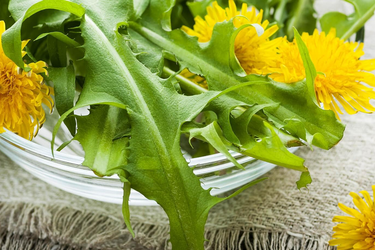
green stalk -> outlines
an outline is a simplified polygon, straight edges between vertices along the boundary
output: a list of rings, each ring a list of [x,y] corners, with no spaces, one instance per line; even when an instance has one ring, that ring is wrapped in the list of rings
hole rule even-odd
[[[208,91],[208,90],[198,85],[181,75],[180,74],[175,75],[175,73],[176,74],[177,73],[166,67],[163,68],[163,73],[164,73],[170,76],[174,74],[176,79],[179,81],[181,86],[187,93],[192,94],[200,94]]]
[[[362,27],[363,27],[366,22],[373,16],[375,9],[375,3],[368,11],[356,21],[354,23],[341,37],[342,40],[348,40],[351,36],[353,34],[357,32]]]

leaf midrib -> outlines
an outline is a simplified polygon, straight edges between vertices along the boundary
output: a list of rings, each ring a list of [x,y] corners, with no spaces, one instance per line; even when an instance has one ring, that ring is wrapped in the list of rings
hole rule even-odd
[[[149,117],[153,117],[143,96],[127,67],[126,67],[118,53],[108,39],[101,30],[86,13],[85,19],[88,24],[93,28],[100,37],[102,41],[106,46],[106,49],[109,50],[111,56],[114,60],[114,63],[120,68],[122,76],[126,79],[126,82],[130,85],[130,89],[134,97],[134,100],[138,100],[135,104],[139,107],[140,112],[143,117],[147,118],[152,132],[153,132],[154,138],[157,138],[157,148],[158,150],[162,149],[166,149],[166,146],[164,142],[157,126],[154,119],[148,119]],[[167,151],[163,150],[165,154],[167,155]]]
[[[136,97],[137,102],[141,115],[146,118],[153,117],[143,96],[137,85],[134,81],[132,75],[127,68],[118,54],[116,50],[101,30],[90,17],[86,13],[85,19],[88,24],[93,28],[100,37],[102,41],[106,46],[110,53],[114,59],[114,63],[121,69],[121,73],[122,75],[130,86],[133,96]],[[165,178],[168,182],[170,189],[166,189],[171,191],[172,187],[170,178],[174,179],[174,177],[167,173],[171,173],[174,171],[168,171],[173,168],[173,164],[171,160],[173,157],[168,153],[166,145],[159,131],[158,127],[153,119],[146,119],[149,122],[148,127],[152,132],[153,138],[157,140],[153,142],[156,144],[156,149],[158,153],[158,157],[161,162],[161,168],[164,173]],[[182,209],[175,205],[179,202],[175,202],[175,197],[171,196],[174,201],[174,206],[178,213]],[[184,228],[183,224],[188,222],[182,220],[181,216],[178,216],[179,221],[182,228]],[[183,186],[185,200],[188,201],[188,196],[186,193],[185,186]],[[195,217],[190,213],[189,216],[191,219]],[[185,208],[186,204],[180,204]],[[187,242],[188,242],[185,234],[184,236]],[[189,212],[193,209],[189,209],[188,208]]]

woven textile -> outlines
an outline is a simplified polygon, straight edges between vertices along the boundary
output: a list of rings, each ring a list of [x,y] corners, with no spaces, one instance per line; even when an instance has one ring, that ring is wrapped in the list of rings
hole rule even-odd
[[[344,138],[336,147],[329,151],[304,148],[297,151],[298,155],[304,158],[313,178],[313,184],[309,186],[309,190],[298,191],[295,184],[299,176],[298,172],[278,167],[267,174],[267,180],[247,190],[236,197],[218,205],[211,210],[206,227],[206,249],[332,249],[326,245],[332,233],[333,224],[331,221],[334,215],[343,213],[336,207],[339,201],[352,207],[349,191],[371,190],[371,185],[375,184],[375,115],[358,114],[354,116],[344,116],[343,121],[347,126]],[[90,200],[67,193],[42,182],[17,166],[0,152],[0,249],[14,249],[168,249],[168,219],[160,207],[131,207],[131,219],[136,235],[134,240],[125,228],[122,218],[120,206]],[[375,41],[375,21],[373,18],[366,31],[366,40]],[[329,1],[320,0],[318,8],[326,11],[330,9],[341,9],[333,4],[327,6],[321,3]],[[367,46],[368,57],[375,57],[374,50]]]
[[[342,142],[330,151],[302,149],[296,153],[305,158],[313,176],[313,183],[308,190],[297,191],[295,183],[300,173],[279,167],[267,174],[269,179],[244,192],[238,196],[216,206],[209,215],[206,231],[208,249],[325,249],[331,234],[333,215],[341,213],[337,207],[338,201],[351,205],[351,200],[348,195],[349,191],[371,190],[371,184],[375,184],[375,173],[373,164],[375,152],[375,130],[372,129],[375,119],[374,115],[365,115],[359,114],[343,121],[348,124],[345,137]],[[168,220],[160,207],[133,207],[131,212],[137,238],[132,239],[123,225],[120,206],[85,199],[59,190],[35,178],[14,164],[2,154],[0,154],[0,169],[2,177],[0,181],[0,245],[5,249],[55,249],[68,249],[72,247],[79,249],[141,249],[146,248],[155,249],[164,249],[168,235]]]

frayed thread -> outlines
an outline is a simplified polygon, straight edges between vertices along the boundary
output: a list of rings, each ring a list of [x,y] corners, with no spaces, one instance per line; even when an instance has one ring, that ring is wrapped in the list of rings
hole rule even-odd
[[[0,249],[83,249],[145,249],[144,244],[138,240],[137,236],[134,240],[131,235],[127,230],[123,222],[121,217],[111,216],[85,211],[77,210],[66,206],[56,205],[35,204],[20,202],[0,202]],[[140,235],[139,239],[143,239],[142,235],[150,236],[153,235],[157,236],[158,241],[146,243],[151,247],[162,244],[160,239],[167,237],[168,233],[167,228],[158,233],[158,228],[144,223],[133,223],[133,228],[137,235]]]
[[[321,238],[318,238],[300,234],[296,234],[287,232],[275,231],[271,229],[257,228],[240,228],[236,229],[224,228],[226,229],[208,230],[206,232],[206,240],[205,249],[247,250],[321,250],[332,250],[337,249],[328,245],[326,241]]]
[[[145,249],[168,250],[172,248],[169,239],[169,225],[154,225],[150,222],[133,222],[132,226],[137,236],[133,240],[120,217],[72,209],[66,206],[35,204],[20,202],[0,202],[0,249],[4,250],[13,249],[50,249],[59,250],[82,249]],[[300,234],[276,231],[255,227],[249,228],[230,228],[214,229],[206,228],[205,236],[207,240],[205,244],[205,249],[248,250],[334,250],[335,248],[329,246],[323,239]]]

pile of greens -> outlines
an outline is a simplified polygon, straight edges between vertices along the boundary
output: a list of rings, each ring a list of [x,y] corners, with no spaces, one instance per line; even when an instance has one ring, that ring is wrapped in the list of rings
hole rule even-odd
[[[237,2],[247,2],[265,11],[265,18],[278,23],[281,28],[276,36],[287,35],[290,39],[296,37],[306,71],[306,79],[292,84],[278,83],[265,76],[246,75],[235,56],[233,49],[235,36],[243,27],[235,28],[232,20],[222,22],[215,25],[212,39],[207,43],[198,43],[197,38],[189,36],[179,29],[183,25],[192,26],[196,15],[204,15],[206,7],[214,1],[154,0],[91,1],[87,0],[10,0],[8,4],[1,6],[1,16],[10,27],[2,37],[4,51],[19,67],[28,70],[24,63],[40,60],[48,62],[49,81],[54,82],[56,107],[61,116],[54,130],[55,135],[63,121],[71,132],[73,139],[79,141],[85,152],[84,165],[89,167],[99,176],[118,175],[124,185],[123,215],[128,229],[132,233],[128,203],[130,189],[133,188],[162,206],[170,220],[170,239],[174,249],[203,249],[204,237],[204,227],[210,208],[260,181],[251,182],[228,197],[222,198],[211,196],[209,190],[204,190],[183,156],[181,150],[180,135],[186,135],[190,139],[196,138],[225,155],[239,168],[243,168],[231,155],[228,150],[234,151],[301,172],[301,178],[297,183],[298,188],[304,187],[312,181],[303,159],[289,152],[288,147],[306,144],[328,150],[339,142],[343,135],[344,126],[335,116],[334,112],[321,109],[317,103],[314,90],[314,79],[317,74],[298,32],[311,31],[317,26],[312,0],[270,0],[266,1],[250,0]],[[327,14],[321,21],[324,30],[334,25],[345,39],[359,30],[359,38],[364,35],[360,29],[368,18],[367,11],[370,1],[351,1],[358,9],[351,17],[336,13]],[[186,68],[206,78],[208,91],[178,74]],[[73,110],[90,106],[90,114],[86,116],[74,116]],[[22,58],[20,41],[29,39],[26,57]],[[218,1],[223,6],[227,5],[227,1]],[[77,90],[80,97],[75,101]]]

